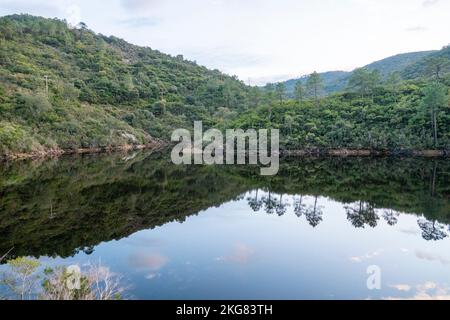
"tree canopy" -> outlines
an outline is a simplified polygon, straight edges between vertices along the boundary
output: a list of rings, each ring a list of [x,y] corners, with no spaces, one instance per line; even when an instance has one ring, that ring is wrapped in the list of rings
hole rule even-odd
[[[351,148],[400,150],[429,148],[450,149],[449,87],[450,83],[447,50],[431,53],[435,59],[428,59],[425,65],[419,64],[415,70],[423,70],[423,77],[406,81],[403,72],[395,72],[385,78],[371,68],[358,69],[350,76],[348,88],[332,95],[325,95],[323,77],[317,72],[297,82],[294,99],[288,95],[284,84],[269,84],[263,88],[247,86],[236,78],[198,65],[179,56],[173,57],[152,49],[135,46],[115,37],[107,37],[93,32],[87,27],[69,28],[64,20],[38,18],[27,15],[0,17],[0,156],[21,153],[43,153],[53,150],[76,150],[82,148],[105,148],[148,143],[157,138],[168,140],[173,130],[179,128],[191,129],[195,120],[202,120],[205,128],[215,127],[222,130],[230,128],[255,129],[280,128],[282,135],[282,148],[289,149],[315,148]],[[335,71],[336,77],[342,80],[342,73]],[[431,77],[430,70],[436,75]]]

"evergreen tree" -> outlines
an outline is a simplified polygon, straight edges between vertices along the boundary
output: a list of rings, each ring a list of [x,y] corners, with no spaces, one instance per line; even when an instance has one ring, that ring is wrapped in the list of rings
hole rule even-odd
[[[313,72],[308,78],[306,85],[307,91],[310,97],[311,97],[317,102],[319,97],[321,96],[323,88],[323,81],[320,75],[316,72]]]

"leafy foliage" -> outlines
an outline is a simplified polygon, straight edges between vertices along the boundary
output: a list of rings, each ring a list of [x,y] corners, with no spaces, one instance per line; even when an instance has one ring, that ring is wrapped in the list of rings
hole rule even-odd
[[[10,272],[2,275],[3,279],[1,280],[0,285],[6,286],[12,294],[16,299],[26,300],[30,300],[38,284],[39,276],[37,275],[37,271],[41,263],[37,260],[24,257],[19,257],[12,260],[8,261],[8,265],[10,269]]]
[[[291,100],[281,104],[263,105],[243,113],[233,122],[233,127],[246,129],[251,128],[266,128],[271,127],[280,130],[282,147],[288,149],[331,148],[382,149],[395,150],[437,148],[450,149],[450,143],[449,135],[450,129],[450,111],[448,93],[448,86],[441,85],[440,98],[441,103],[437,112],[438,142],[436,146],[433,141],[433,128],[430,118],[430,105],[424,97],[425,86],[423,83],[411,84],[406,83],[394,90],[384,87],[371,88],[372,95],[362,97],[360,93],[345,93],[324,98],[317,103],[311,99],[301,102]]]
[[[249,105],[249,88],[235,78],[223,74],[216,70],[212,71],[186,60],[182,56],[172,57],[151,49],[132,45],[120,39],[96,34],[86,28],[69,28],[64,21],[40,18],[27,15],[15,15],[0,18],[0,154],[50,148],[70,149],[108,147],[126,144],[142,144],[151,141],[152,137],[167,138],[173,128],[192,126],[192,120],[202,120],[210,126],[215,113],[220,110],[242,111]],[[123,136],[134,136],[131,142]]]
[[[287,88],[282,84],[268,85],[263,89],[247,86],[233,77],[202,67],[179,56],[173,57],[148,48],[134,46],[120,39],[96,34],[85,27],[69,28],[64,21],[40,18],[27,15],[15,15],[0,18],[0,156],[17,153],[43,153],[49,150],[76,150],[82,148],[113,148],[118,146],[147,144],[157,138],[168,139],[175,128],[192,128],[194,120],[202,120],[205,128],[280,128],[283,137],[282,145],[284,149],[322,148],[408,149],[429,148],[449,149],[450,145],[450,123],[448,91],[450,82],[446,61],[446,49],[435,53],[403,55],[380,64],[387,67],[389,61],[403,60],[402,66],[423,63],[423,79],[404,81],[405,75],[392,66],[382,70],[380,75],[373,66],[357,70],[351,75],[345,74],[344,88],[350,81],[351,88],[330,96],[323,96],[329,84],[320,74],[314,73],[298,83],[294,100],[288,99]],[[434,115],[430,122],[430,104],[423,98],[430,81],[438,82],[442,86],[439,106],[433,109]],[[387,69],[397,72],[385,77]],[[344,74],[334,74],[338,78],[344,80]],[[425,58],[433,54],[432,63]]]
[[[120,285],[120,280],[118,276],[110,272],[109,268],[98,265],[89,265],[88,269],[83,272],[80,267],[76,272],[65,267],[59,267],[55,269],[47,268],[41,268],[41,261],[31,258],[20,257],[7,261],[7,267],[6,271],[0,273],[3,278],[0,284],[6,287],[9,299],[32,300],[40,299],[41,300],[116,300],[121,299],[124,290]]]

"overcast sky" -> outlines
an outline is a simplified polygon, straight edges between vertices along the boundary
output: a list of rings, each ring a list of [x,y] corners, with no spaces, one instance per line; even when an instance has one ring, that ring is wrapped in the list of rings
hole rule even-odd
[[[64,18],[73,23],[83,21],[95,32],[117,36],[135,44],[148,46],[173,55],[180,54],[205,66],[222,70],[252,84],[258,84],[295,77],[315,71],[350,70],[394,54],[415,51],[438,49],[450,43],[450,0],[107,0],[59,0],[49,1],[27,0],[0,0],[0,15],[16,13],[27,13],[49,17]]]

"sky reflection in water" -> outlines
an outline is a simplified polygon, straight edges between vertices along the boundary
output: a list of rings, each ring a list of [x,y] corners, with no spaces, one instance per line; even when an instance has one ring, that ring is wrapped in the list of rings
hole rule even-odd
[[[164,222],[154,228],[135,232],[130,235],[116,236],[114,240],[106,239],[101,243],[65,259],[41,257],[41,261],[47,265],[65,265],[97,262],[110,267],[112,271],[124,276],[123,280],[128,288],[128,297],[143,299],[394,299],[441,298],[450,299],[450,260],[448,230],[446,224],[415,214],[401,213],[392,209],[383,209],[362,201],[342,203],[325,196],[292,195],[269,192],[267,188],[256,188],[185,218],[184,222]],[[380,266],[382,274],[382,290],[368,290],[366,283],[368,276],[366,272],[370,265]],[[179,195],[185,201],[191,201],[189,193]],[[165,185],[166,191],[170,188],[170,182]]]
[[[248,194],[241,200],[233,201],[216,208],[209,209],[189,218],[183,223],[173,222],[152,230],[140,231],[125,239],[100,244],[91,256],[83,253],[67,259],[42,259],[51,265],[94,262],[100,261],[125,277],[132,298],[160,299],[341,299],[450,298],[449,284],[450,270],[449,238],[436,242],[428,242],[421,237],[422,232],[414,215],[399,214],[397,224],[393,226],[381,218],[375,228],[355,229],[348,220],[345,205],[323,198],[316,199],[324,220],[314,229],[303,216],[299,218],[294,212],[296,197],[284,196],[287,207],[284,216],[266,214],[263,209],[255,213],[248,205]],[[367,290],[367,268],[371,265],[378,265],[382,271],[382,289],[374,291]],[[308,207],[314,207],[315,197],[303,197],[304,204]],[[260,191],[261,197],[268,194]]]

